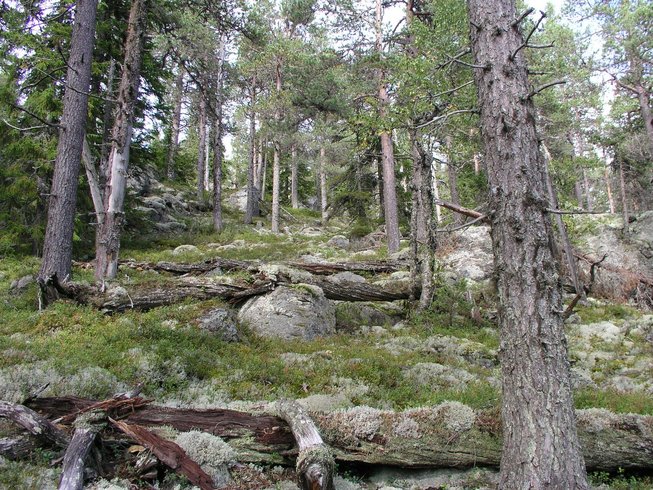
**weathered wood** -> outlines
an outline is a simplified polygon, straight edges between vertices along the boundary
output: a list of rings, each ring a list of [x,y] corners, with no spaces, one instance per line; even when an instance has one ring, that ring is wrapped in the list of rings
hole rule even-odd
[[[435,202],[438,205],[460,214],[476,219],[479,219],[484,222],[489,223],[489,217],[475,210],[469,209],[440,199],[436,199]]]
[[[299,484],[302,490],[335,490],[333,481],[335,470],[335,463],[332,453],[324,443],[315,424],[303,408],[296,401],[282,400],[277,403],[278,415],[287,422],[291,429],[298,446],[299,452],[297,459],[296,468]]]
[[[62,475],[59,483],[58,490],[82,490],[84,481],[84,472],[85,462],[97,435],[103,428],[105,424],[103,421],[105,417],[104,412],[98,411],[86,413],[75,421],[75,430],[71,441],[64,455]]]
[[[411,286],[409,283],[403,284],[397,283],[397,286],[390,289],[386,287],[372,284],[340,281],[336,283],[317,277],[301,281],[304,283],[320,287],[328,299],[354,302],[361,301],[386,301],[405,300],[411,298]],[[293,282],[282,276],[279,282]]]
[[[215,490],[211,477],[203,471],[199,465],[187,456],[184,450],[175,443],[171,441],[164,439],[141,426],[113,420],[109,419],[113,425],[137,442],[152,451],[157,458],[172,469],[188,478],[191,483],[197,486],[202,490]]]
[[[345,411],[311,415],[325,443],[332,447],[336,461],[398,466],[409,468],[436,468],[486,466],[498,466],[501,455],[501,431],[499,413],[494,410],[473,412],[469,409],[445,405],[397,412],[358,408]],[[124,416],[128,422],[148,426],[168,425],[180,431],[201,430],[222,437],[238,450],[241,461],[248,462],[286,463],[293,452],[294,440],[288,423],[278,417],[226,410],[204,410],[178,409],[148,405]],[[615,471],[620,468],[636,470],[653,470],[653,416],[626,414],[614,414],[604,410],[577,411],[578,431],[587,468],[594,471]],[[95,402],[67,396],[67,398],[41,398],[28,402],[31,407],[56,418]]]
[[[0,438],[0,455],[11,460],[18,460],[26,458],[34,452],[37,447],[33,439],[25,436],[20,436],[12,438]]]
[[[68,446],[69,440],[67,435],[53,424],[46,418],[27,407],[9,402],[0,400],[0,417],[6,418],[25,429],[31,434],[45,442],[64,448]]]

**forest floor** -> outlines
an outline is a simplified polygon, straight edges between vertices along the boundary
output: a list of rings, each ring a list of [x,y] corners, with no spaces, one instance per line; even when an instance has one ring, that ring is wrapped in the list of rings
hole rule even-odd
[[[309,340],[263,338],[244,325],[238,325],[239,342],[228,342],[201,328],[198,320],[213,309],[233,307],[219,299],[185,302],[142,311],[106,315],[96,308],[62,300],[39,312],[37,306],[37,287],[34,282],[20,289],[9,287],[18,279],[38,272],[39,259],[27,257],[4,258],[0,264],[0,399],[19,403],[47,384],[41,396],[76,396],[102,400],[143,382],[143,395],[159,404],[175,407],[247,409],[253,402],[298,399],[311,411],[329,411],[361,406],[397,411],[457,401],[475,410],[499,409],[500,403],[500,376],[497,360],[498,339],[492,293],[468,295],[468,284],[441,270],[434,305],[426,312],[417,312],[407,300],[371,306],[383,314],[384,324],[352,324],[352,312],[346,307],[337,308],[338,324],[335,335]],[[653,344],[649,338],[653,316],[628,304],[592,299],[579,307],[568,327],[571,360],[575,369],[575,402],[578,409],[599,408],[613,412],[653,415],[653,389],[651,385]],[[164,235],[132,234],[120,253],[126,260],[195,263],[213,258],[257,260],[267,263],[297,261],[308,256],[325,261],[382,260],[389,258],[384,246],[355,251],[327,244],[334,235],[352,236],[351,226],[335,221],[320,229],[317,214],[305,210],[291,211],[293,218],[286,216],[285,232],[276,236],[259,227],[240,225],[241,214],[228,208],[225,232],[212,234],[210,213],[186,214],[187,232]],[[390,468],[340,466],[337,489],[410,488],[490,488],[495,480],[495,472],[483,469],[468,471],[406,471]],[[0,459],[0,488],[55,488],[60,466],[53,464],[60,454],[44,450],[21,462]],[[289,468],[248,465],[231,484],[238,488],[294,488]],[[601,488],[632,489],[653,488],[651,476],[593,473],[593,483]],[[127,289],[164,282],[169,277],[165,273],[121,267],[117,282]],[[171,473],[159,478],[159,488],[185,488],[184,479]],[[74,269],[74,280],[92,282],[92,270],[80,263]],[[251,276],[246,271],[225,271],[220,277],[249,282]],[[125,478],[97,484],[94,488],[128,488]],[[390,274],[361,273],[369,283],[390,279]],[[9,424],[0,422],[0,438],[16,433]],[[471,313],[474,307],[481,309],[481,318]]]

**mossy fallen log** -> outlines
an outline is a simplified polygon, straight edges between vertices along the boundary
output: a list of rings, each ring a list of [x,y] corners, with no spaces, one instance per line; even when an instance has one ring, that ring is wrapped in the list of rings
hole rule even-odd
[[[501,431],[499,415],[496,410],[478,411],[456,402],[446,402],[438,406],[414,409],[398,412],[377,410],[365,407],[311,415],[324,441],[333,451],[336,461],[397,466],[407,468],[462,468],[476,466],[498,466],[501,455]],[[209,410],[177,409],[148,405],[125,414],[123,420],[145,426],[169,425],[180,431],[201,430],[225,438],[239,453],[242,461],[280,463],[297,454],[292,433],[287,423],[278,417],[219,409]],[[603,409],[577,410],[579,436],[588,469],[594,471],[616,471],[620,468],[635,470],[653,470],[653,416],[626,414],[615,414]],[[93,401],[76,398],[44,398],[30,401],[29,406],[53,418],[63,416],[90,405]]]

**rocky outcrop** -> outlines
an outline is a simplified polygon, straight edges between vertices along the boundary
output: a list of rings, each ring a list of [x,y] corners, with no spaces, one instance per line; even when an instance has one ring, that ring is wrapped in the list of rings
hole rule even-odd
[[[303,284],[288,286],[279,286],[273,291],[266,295],[250,299],[241,309],[238,315],[239,321],[245,323],[256,333],[265,337],[273,337],[287,339],[300,339],[309,340],[334,333],[336,323],[334,307],[326,298],[319,287]]]
[[[459,232],[454,235],[455,250],[441,258],[446,268],[456,279],[465,279],[477,282],[489,280],[493,272],[493,257],[490,230],[489,226],[473,226]]]

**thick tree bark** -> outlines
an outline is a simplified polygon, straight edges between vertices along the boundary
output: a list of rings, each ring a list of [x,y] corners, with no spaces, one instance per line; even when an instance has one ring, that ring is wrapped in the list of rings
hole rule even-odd
[[[336,461],[397,466],[408,468],[463,468],[477,466],[496,466],[500,463],[502,430],[498,414],[495,410],[477,411],[444,405],[407,410],[403,412],[383,411],[362,407],[345,411],[310,414],[325,443],[332,447]],[[166,425],[180,431],[201,430],[221,437],[238,449],[242,461],[276,464],[288,464],[295,444],[291,430],[287,423],[278,417],[221,409],[200,410],[171,408],[149,405],[133,410],[125,411],[122,419],[128,423],[151,427]],[[635,470],[649,470],[653,468],[653,417],[633,414],[615,414],[605,410],[579,410],[578,415],[578,429],[588,470],[597,471],[615,471],[621,468]],[[30,402],[30,407],[46,414],[53,419],[92,405],[93,401],[72,397],[59,398],[38,398]],[[410,428],[403,431],[397,430],[400,426]],[[559,486],[555,489],[575,488]]]
[[[112,146],[109,158],[109,177],[105,191],[104,219],[96,238],[96,265],[95,278],[99,283],[116,278],[121,232],[124,221],[124,203],[133,119],[140,81],[140,73],[146,21],[146,0],[134,0],[131,5],[122,74],[117,103],[118,108],[112,134]]]
[[[650,94],[645,87],[640,84],[637,87],[637,93],[639,105],[648,139],[649,149],[653,157],[653,114],[651,108]]]
[[[206,154],[207,132],[207,104],[205,90],[201,87],[198,93],[198,146],[197,169],[197,200],[202,202],[205,188],[205,164]]]
[[[291,148],[291,206],[294,210],[299,208],[298,178],[297,146],[294,143]]]
[[[394,151],[391,133],[391,129],[384,128],[380,130],[382,170],[383,170],[383,206],[387,241],[389,254],[399,251],[400,241],[400,236],[398,218],[398,210],[394,162]],[[379,69],[377,74],[378,84],[379,117],[381,125],[388,124],[387,108],[389,104],[389,98],[384,78],[384,71]],[[375,24],[376,36],[376,49],[380,57],[383,53],[382,36],[382,0],[376,0],[376,20]]]
[[[184,77],[183,67],[179,64],[177,76],[175,80],[174,97],[174,103],[172,119],[170,130],[170,138],[168,150],[166,157],[166,174],[168,180],[174,180],[176,175],[175,160],[179,145],[179,139],[181,123],[181,113],[183,101]]]
[[[250,146],[247,179],[247,196],[246,211],[244,219],[244,224],[251,224],[255,215],[258,211],[258,207],[259,193],[256,181],[260,181],[255,173],[256,155],[256,113],[254,109],[256,102],[256,77],[253,77],[252,83],[250,89],[251,105],[249,117],[249,142]]]
[[[501,341],[503,448],[500,479],[500,489],[584,489],[589,488],[583,459],[577,434],[562,316],[562,292],[551,245],[552,239],[542,157],[539,151],[535,123],[535,110],[531,99],[525,58],[521,49],[523,41],[514,0],[468,0],[472,49],[474,64],[485,67],[474,69],[480,109],[481,127],[487,161],[495,268],[498,272],[499,318]]]
[[[55,274],[65,281],[71,275],[74,220],[75,216],[79,171],[87,117],[88,101],[97,7],[97,0],[82,0],[77,2],[73,28],[63,104],[63,111],[52,184],[48,205],[48,215],[44,242],[43,259],[39,275],[40,279]]]

